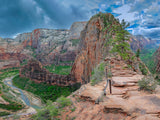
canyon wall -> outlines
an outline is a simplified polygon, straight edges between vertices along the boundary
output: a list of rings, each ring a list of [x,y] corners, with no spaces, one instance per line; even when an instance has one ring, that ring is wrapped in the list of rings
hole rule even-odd
[[[70,30],[60,29],[36,29],[29,33],[23,33],[18,35],[15,39],[5,38],[6,39],[0,38],[0,69],[3,69],[9,67],[20,67],[20,65],[23,60],[36,59],[42,63],[43,65],[58,64],[65,64],[60,62],[68,62],[67,65],[72,65],[71,61],[72,62],[74,62],[78,49],[80,34],[80,33],[83,29],[86,23],[87,22],[76,22],[71,26]]]
[[[66,86],[73,85],[78,82],[76,80],[71,74],[67,75],[59,75],[52,73],[49,72],[49,71],[42,67],[42,65],[39,61],[35,60],[30,60],[27,65],[23,66],[20,70],[20,74],[19,72],[20,77],[25,77],[29,78],[34,81],[38,83],[44,82],[49,84],[52,85]]]
[[[96,15],[91,18],[88,22],[85,28],[81,33],[81,42],[79,48],[79,53],[75,60],[74,64],[72,68],[71,74],[74,75],[78,82],[80,82],[83,84],[88,83],[90,79],[91,73],[94,67],[100,63],[106,56],[108,53],[109,48],[107,48],[107,41],[108,41],[105,36],[109,30],[110,29],[104,30],[104,20],[106,20],[102,17],[106,17],[107,21],[107,25],[108,24],[111,26],[116,23],[116,20],[112,14],[101,14],[104,16],[98,16]]]

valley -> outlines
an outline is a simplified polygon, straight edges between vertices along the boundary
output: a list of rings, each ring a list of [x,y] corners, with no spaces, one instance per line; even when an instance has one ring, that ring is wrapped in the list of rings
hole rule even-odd
[[[159,61],[156,61],[159,54],[159,41],[153,40],[140,35],[134,36],[129,33],[126,29],[129,24],[123,20],[121,22],[110,13],[101,13],[101,12],[89,18],[91,19],[86,22],[74,22],[69,29],[36,29],[31,32],[19,34],[14,39],[8,38],[0,38],[0,115],[4,117],[12,119],[17,116],[21,119],[32,119],[36,120],[45,119],[59,119],[63,120],[67,119],[71,120],[75,119],[80,120],[84,119],[89,120],[105,119],[109,120],[112,119],[139,120],[152,119],[156,120],[160,118],[159,114],[160,110],[159,105],[160,99],[160,87],[158,79],[159,65]],[[107,81],[111,79],[110,90]]]

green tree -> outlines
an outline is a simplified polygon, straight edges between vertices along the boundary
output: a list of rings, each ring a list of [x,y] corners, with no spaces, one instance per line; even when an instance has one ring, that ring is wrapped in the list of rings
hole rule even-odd
[[[136,53],[136,57],[139,58],[140,54],[140,49],[138,48]]]
[[[116,52],[125,60],[129,59],[129,55],[128,51],[130,51],[130,47],[129,42],[130,38],[129,40],[130,35],[128,31],[126,30],[125,30],[129,25],[129,23],[126,23],[123,19],[121,23],[121,24],[114,26],[115,32],[115,39],[113,41],[112,46],[113,44],[112,52]]]

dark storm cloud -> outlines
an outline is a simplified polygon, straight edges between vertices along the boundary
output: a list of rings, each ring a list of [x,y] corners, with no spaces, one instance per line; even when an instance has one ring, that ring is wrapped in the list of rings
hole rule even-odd
[[[58,28],[68,28],[70,24],[74,21],[79,20],[87,20],[88,18],[87,13],[89,12],[81,7],[83,6],[76,6],[71,4],[69,7],[64,6],[64,5],[59,3],[58,1],[54,0],[50,1],[52,0],[35,0],[40,7],[44,10],[45,14],[48,14],[46,15],[50,17],[48,18],[50,18],[55,22],[55,26]]]
[[[37,21],[36,18],[40,18],[41,17],[34,13],[35,10],[36,12],[35,7],[31,2],[26,2],[25,5],[22,1],[24,0],[2,0],[4,1],[0,1],[0,36],[10,37],[16,33],[27,30],[30,28],[33,28],[34,24],[36,27],[35,23],[40,22],[42,21]]]
[[[0,37],[12,37],[18,33],[29,32],[37,28],[47,28],[54,29],[61,28],[65,29],[70,27],[73,22],[78,21],[87,21],[94,14],[100,11],[103,12],[110,12],[116,17],[120,19],[124,19],[132,24],[131,25],[128,30],[133,34],[141,34],[154,39],[160,39],[160,35],[156,33],[160,33],[160,13],[159,15],[160,9],[160,2],[156,2],[159,0],[78,0],[23,0],[0,0]]]
[[[3,37],[11,37],[17,33],[21,33],[23,32],[30,31],[36,28],[41,28],[45,27],[50,28],[69,28],[72,22],[74,21],[87,20],[88,18],[86,14],[84,14],[88,12],[80,6],[71,5],[67,9],[67,7],[53,0],[6,0],[2,0],[4,1],[0,1],[0,36]]]

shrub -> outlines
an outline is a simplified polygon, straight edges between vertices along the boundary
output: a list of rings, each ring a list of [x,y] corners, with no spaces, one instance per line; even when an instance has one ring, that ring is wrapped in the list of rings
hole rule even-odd
[[[139,67],[143,75],[147,75],[148,74],[148,70],[146,68],[144,64],[140,63],[139,62]]]
[[[91,85],[94,85],[98,83],[103,80],[103,78],[105,74],[104,70],[105,66],[105,64],[106,63],[102,62],[98,65],[97,66],[92,73],[91,80]]]
[[[157,83],[152,76],[149,76],[142,78],[142,80],[138,81],[138,83],[140,90],[144,90],[150,92],[152,92],[156,89]]]
[[[72,104],[71,100],[62,96],[56,100],[57,104],[58,102],[60,106],[58,107],[62,108],[66,106],[68,106]]]
[[[11,114],[8,112],[0,112],[0,116],[4,116],[9,115]]]
[[[52,101],[47,101],[47,105],[42,109],[38,110],[36,115],[34,115],[31,117],[35,120],[52,120],[56,119],[57,116],[60,115],[60,114],[62,110],[65,106],[68,106],[72,104],[70,99],[66,98],[62,96],[62,97],[59,98],[55,101],[57,101],[59,105],[55,104],[54,105]]]

